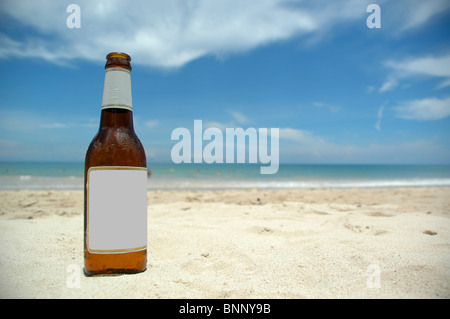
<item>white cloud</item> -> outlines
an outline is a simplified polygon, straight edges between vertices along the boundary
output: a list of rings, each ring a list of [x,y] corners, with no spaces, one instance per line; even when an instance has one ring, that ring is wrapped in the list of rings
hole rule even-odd
[[[426,98],[426,99],[406,101],[401,103],[393,109],[397,112],[397,117],[410,120],[436,120],[444,118],[450,115],[450,98],[441,99],[435,98]]]
[[[145,126],[149,128],[155,128],[159,126],[159,121],[157,120],[150,120],[145,122]]]
[[[371,85],[369,86],[367,86],[366,92],[369,93],[371,93],[375,91],[376,89],[376,87]]]
[[[403,31],[416,28],[426,23],[432,19],[436,15],[444,12],[450,8],[450,2],[447,0],[429,0],[425,1],[421,0],[410,0],[406,2],[395,1],[399,2],[401,7],[403,7],[403,10],[399,10],[400,17],[404,17],[404,23],[401,29]]]
[[[339,112],[340,108],[339,106],[327,104],[322,102],[313,102],[313,106],[319,108],[325,108],[332,113],[336,113]]]
[[[280,139],[284,139],[293,141],[299,143],[305,144],[306,143],[323,142],[323,139],[315,137],[311,132],[299,129],[287,128],[280,128],[279,133],[279,135]]]
[[[245,128],[249,126],[250,125],[247,124],[251,122],[248,116],[238,111],[228,110],[228,112],[231,116],[232,119],[229,121],[220,121],[222,122],[215,121],[203,120],[202,123],[204,129],[209,128],[217,128],[221,130],[221,131],[225,131],[227,127],[228,128],[232,128],[241,127]]]
[[[450,54],[439,56],[440,57],[432,56],[406,59],[406,60],[398,62],[393,61],[389,61],[385,64],[390,67],[403,73],[410,74],[418,74],[439,77],[443,77],[450,78]]]
[[[430,56],[410,58],[405,59],[402,61],[388,61],[384,64],[393,70],[386,81],[380,89],[380,92],[385,92],[393,89],[397,86],[399,81],[408,78],[422,76],[440,78],[445,80],[439,85],[436,87],[439,89],[450,85],[450,54],[439,56]]]
[[[439,84],[437,88],[440,89],[445,87],[450,86],[450,78],[444,81],[440,84]]]
[[[328,141],[324,138],[316,135],[309,131],[291,128],[279,128],[279,136],[280,140],[285,140],[295,144],[295,148],[291,146],[281,149],[280,154],[284,154],[284,156],[295,156],[295,154],[302,155],[298,158],[304,157],[306,161],[314,159],[319,160],[329,158],[329,156],[339,148],[338,146]],[[284,151],[288,148],[288,152]]]
[[[209,55],[222,58],[232,54],[243,52],[278,41],[289,39],[295,36],[310,34],[318,35],[328,31],[337,32],[339,24],[349,22],[364,23],[367,16],[366,7],[373,1],[367,0],[349,0],[345,1],[325,0],[176,0],[133,0],[132,5],[126,1],[112,0],[76,0],[81,9],[81,28],[68,29],[65,21],[70,14],[65,11],[69,2],[54,0],[2,0],[0,6],[0,15],[11,18],[11,29],[0,30],[0,58],[17,57],[38,57],[54,63],[66,64],[74,58],[103,62],[106,54],[112,51],[121,51],[129,53],[135,63],[166,68],[180,67],[198,58]],[[379,4],[382,8],[383,21],[390,19],[399,26],[394,18],[400,13],[406,22],[403,28],[415,28],[424,24],[436,15],[449,7],[447,0],[419,1],[399,1],[391,2],[380,0]],[[19,30],[33,30],[33,32],[10,33],[12,28]],[[19,38],[11,34],[20,34]],[[389,16],[383,12],[390,12]]]
[[[396,86],[397,88],[398,83],[397,79],[393,77],[389,77],[391,78],[387,79],[385,83],[380,87],[379,91],[381,92],[385,92],[393,90]]]
[[[243,114],[237,111],[231,111],[231,114],[234,120],[241,124],[245,124],[249,122],[249,119]]]
[[[231,122],[225,123],[214,121],[203,121],[202,124],[204,129],[211,128],[217,128],[224,132],[227,129],[225,128],[234,127],[233,123]]]
[[[107,53],[113,51],[123,51],[129,53],[135,62],[160,67],[179,67],[197,58],[207,55],[223,56],[232,53],[245,51],[275,41],[283,40],[298,34],[311,32],[318,27],[317,22],[310,14],[300,8],[287,7],[288,0],[259,0],[256,6],[254,0],[194,0],[190,1],[174,0],[154,1],[134,0],[132,5],[126,2],[116,0],[76,1],[81,9],[81,29],[69,29],[66,24],[66,20],[70,13],[66,13],[66,2],[53,0],[34,1],[29,0],[13,1],[3,0],[0,9],[0,13],[12,17],[21,25],[35,30],[19,39],[0,33],[1,48],[0,57],[16,56],[25,57],[38,57],[54,62],[75,58],[102,61]]]
[[[283,163],[390,163],[450,163],[450,150],[447,144],[439,142],[435,140],[422,140],[400,141],[382,144],[374,143],[368,143],[361,145],[346,143],[337,143],[308,131],[291,128],[280,128],[280,162]]]
[[[380,107],[378,111],[378,119],[376,125],[375,123],[375,127],[379,132],[381,129],[381,122],[383,117],[384,105],[380,106]]]
[[[69,129],[65,131],[70,133],[71,129],[91,127],[98,127],[98,122],[93,123],[93,120],[84,120],[63,122],[53,116],[43,116],[19,110],[0,110],[0,134],[10,133],[17,134],[21,134],[23,133],[35,135],[43,132],[52,132],[52,130],[60,130]]]
[[[55,122],[51,123],[46,123],[39,125],[39,127],[47,129],[54,129],[67,128],[73,125],[74,124],[68,123]]]

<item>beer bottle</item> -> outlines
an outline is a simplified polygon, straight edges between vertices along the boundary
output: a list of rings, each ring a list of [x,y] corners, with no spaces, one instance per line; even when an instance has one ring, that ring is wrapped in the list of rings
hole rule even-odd
[[[84,189],[84,256],[85,264],[84,271],[86,275],[125,273],[136,273],[145,271],[147,262],[147,168],[145,152],[141,143],[134,131],[133,122],[131,87],[131,57],[124,53],[114,52],[107,55],[105,78],[99,130],[89,146],[85,160]]]

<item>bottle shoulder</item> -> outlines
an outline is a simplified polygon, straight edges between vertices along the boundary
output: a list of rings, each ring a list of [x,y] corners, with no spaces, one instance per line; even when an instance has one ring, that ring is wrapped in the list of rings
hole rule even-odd
[[[146,167],[146,158],[144,149],[142,144],[134,130],[127,128],[101,128],[97,133],[91,142],[86,154],[86,166],[92,167],[97,165],[108,166],[135,166]]]

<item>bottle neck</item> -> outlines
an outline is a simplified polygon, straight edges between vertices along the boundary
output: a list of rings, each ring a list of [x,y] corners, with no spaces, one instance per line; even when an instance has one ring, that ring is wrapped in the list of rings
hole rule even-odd
[[[130,110],[118,108],[109,108],[105,109],[102,109],[101,116],[100,125],[100,129],[113,128],[124,128],[134,130],[133,121],[132,111]]]
[[[102,110],[101,115],[100,128],[120,128],[118,127],[133,129],[132,105],[131,84],[130,70],[119,66],[115,66],[111,67],[106,67],[104,87],[102,103]]]

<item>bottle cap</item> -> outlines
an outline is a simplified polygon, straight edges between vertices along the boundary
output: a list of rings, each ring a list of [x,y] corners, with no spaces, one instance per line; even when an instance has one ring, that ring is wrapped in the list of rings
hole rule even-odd
[[[120,52],[110,52],[106,57],[107,61],[105,65],[105,69],[112,67],[121,67],[131,71],[131,58],[128,54]]]

